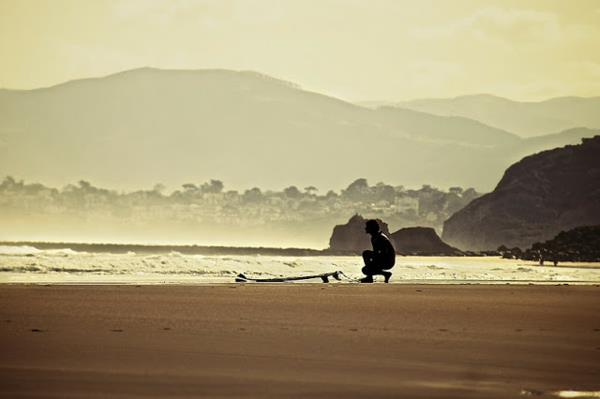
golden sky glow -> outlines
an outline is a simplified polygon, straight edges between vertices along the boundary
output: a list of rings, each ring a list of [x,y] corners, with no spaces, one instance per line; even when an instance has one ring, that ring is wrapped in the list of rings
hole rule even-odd
[[[443,97],[474,93],[491,93],[521,100],[534,100],[563,95],[600,96],[600,0],[476,0],[299,0],[213,1],[197,0],[0,0],[0,87],[25,89],[51,85],[77,78],[104,75],[141,66],[180,69],[222,68],[240,70],[253,70],[298,83],[304,88],[351,100],[398,100],[426,97]]]

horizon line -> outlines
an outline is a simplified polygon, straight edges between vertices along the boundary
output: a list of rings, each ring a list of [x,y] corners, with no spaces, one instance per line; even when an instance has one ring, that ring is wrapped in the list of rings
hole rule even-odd
[[[306,89],[299,83],[285,79],[276,77],[256,70],[240,70],[225,68],[200,68],[194,69],[184,68],[180,69],[174,68],[162,68],[150,66],[141,66],[101,75],[76,78],[56,83],[51,85],[32,88],[18,88],[0,87],[0,91],[25,92],[53,89],[68,84],[91,80],[100,80],[123,74],[145,70],[151,70],[165,72],[216,72],[249,73],[254,74],[261,77],[275,80],[289,85],[298,90],[316,93],[355,105],[364,106],[369,103],[385,103],[394,105],[419,101],[446,100],[453,100],[471,97],[491,97],[512,102],[528,104],[532,104],[541,103],[563,99],[599,99],[600,95],[590,96],[565,95],[546,98],[542,100],[518,100],[488,92],[470,93],[461,94],[453,96],[429,97],[416,97],[408,99],[381,100],[351,100],[343,98],[330,94]]]

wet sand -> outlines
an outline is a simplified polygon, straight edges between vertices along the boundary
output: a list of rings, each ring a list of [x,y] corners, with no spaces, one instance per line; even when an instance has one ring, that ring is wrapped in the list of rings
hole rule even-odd
[[[102,397],[121,398],[144,397],[240,397],[493,398],[553,397],[550,392],[559,390],[600,391],[600,287],[596,286],[359,285],[342,284],[250,285],[205,286],[48,286],[0,285],[0,397]]]

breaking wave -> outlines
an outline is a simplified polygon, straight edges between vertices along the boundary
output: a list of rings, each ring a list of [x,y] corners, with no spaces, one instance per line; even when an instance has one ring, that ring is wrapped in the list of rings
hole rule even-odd
[[[69,248],[43,250],[39,249],[29,246],[0,246],[0,255],[26,256],[30,256],[42,254],[51,255],[57,255],[62,256],[69,255],[84,254],[87,252],[81,252],[75,251]]]
[[[138,254],[131,252],[123,254],[76,252],[69,248],[42,250],[27,246],[0,246],[0,282],[114,282],[142,282],[146,281],[163,283],[192,282],[232,282],[237,274],[241,273],[254,277],[274,277],[311,275],[339,270],[351,278],[359,277],[362,264],[360,257],[306,256],[302,257],[282,256],[229,255],[225,256],[189,255],[174,251],[162,254]],[[443,257],[398,257],[393,273],[395,282],[492,282],[549,282],[600,283],[600,269],[598,264],[582,265],[575,264],[559,267],[541,266],[528,262],[495,258]]]

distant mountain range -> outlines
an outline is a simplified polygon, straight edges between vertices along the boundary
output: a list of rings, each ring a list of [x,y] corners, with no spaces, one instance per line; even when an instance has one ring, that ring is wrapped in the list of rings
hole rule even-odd
[[[491,126],[509,131],[524,137],[538,136],[577,127],[600,128],[600,97],[561,97],[538,102],[519,102],[496,96],[484,94],[461,96],[453,98],[425,99],[393,103],[387,102],[365,102],[361,105],[372,107],[391,106],[419,111],[445,116],[459,116],[474,119]]]
[[[417,187],[425,183],[443,187],[458,185],[490,190],[510,164],[531,153],[561,145],[578,143],[581,138],[598,134],[593,129],[579,128],[525,140],[499,124],[486,125],[486,119],[439,115],[397,107],[367,108],[301,89],[293,84],[253,72],[214,70],[177,71],[142,68],[100,78],[84,79],[36,90],[0,90],[0,173],[57,186],[85,178],[97,185],[126,189],[149,187],[160,182],[170,185],[219,179],[234,188],[282,188],[292,184],[302,187],[313,185],[323,189],[340,189],[358,177]],[[561,103],[551,99],[544,132],[554,132],[584,124],[582,119],[571,125],[560,116]],[[587,101],[573,101],[567,105],[571,111],[580,103],[580,115],[588,115]],[[519,119],[518,115],[507,113],[506,119]],[[590,126],[600,126],[590,117]]]

